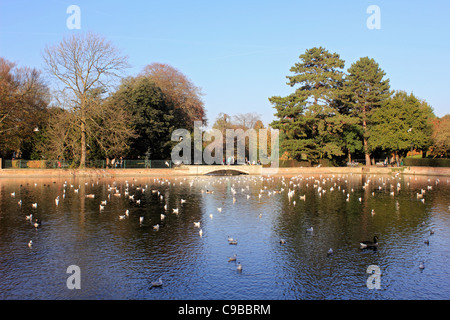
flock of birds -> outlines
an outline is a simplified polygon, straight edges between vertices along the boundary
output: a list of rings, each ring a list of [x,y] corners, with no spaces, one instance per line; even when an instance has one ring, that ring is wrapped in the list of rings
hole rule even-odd
[[[274,176],[241,176],[232,181],[230,190],[233,204],[237,202],[237,198],[247,200],[256,196],[249,191],[253,183],[255,187],[258,181],[263,183],[257,196],[259,200],[264,197],[270,197],[276,194],[286,194],[289,202],[294,207],[298,201],[306,201],[306,194],[300,184],[307,187],[312,186],[317,196],[321,197],[328,192],[340,192],[344,194],[347,202],[355,191],[349,182],[349,176],[321,175],[319,177],[298,175],[290,177],[281,176],[281,187],[276,189],[268,189],[264,182],[274,182]],[[162,192],[159,187],[187,183],[191,189],[195,183],[202,183],[202,178],[196,178],[192,179],[182,178],[181,181],[168,179],[153,178],[153,184],[149,185],[136,184],[137,180],[133,178],[133,182],[125,181],[124,189],[115,182],[106,185],[107,194],[106,199],[100,199],[98,206],[100,213],[104,211],[113,198],[120,198],[124,197],[137,206],[141,205],[142,197],[138,200],[137,191],[142,194],[149,192],[163,202],[169,195]],[[369,187],[373,197],[378,190],[389,193],[393,198],[402,190],[398,174],[393,177],[383,176],[377,177],[369,175],[362,187],[365,191]],[[164,211],[160,213],[159,222],[151,226],[153,230],[158,231],[164,226],[164,221],[168,214],[180,215],[180,209],[188,200],[180,198],[179,205],[169,209],[169,202],[165,200]],[[59,206],[60,201],[64,201],[68,192],[79,193],[81,185],[76,186],[65,181],[62,187],[62,194],[57,195],[54,200],[55,206]],[[230,177],[222,177],[212,180],[208,177],[199,191],[203,194],[214,194],[214,186],[210,186],[212,181],[219,183],[229,182]],[[376,234],[372,239],[359,242],[360,249],[376,249],[379,245]],[[416,199],[425,204],[425,194],[434,188],[428,178],[428,187],[416,193]],[[37,229],[42,226],[42,221],[33,216],[33,212],[25,216],[25,220],[30,222]],[[241,273],[244,267],[237,260],[237,253],[228,258],[228,262],[237,262],[236,270]],[[130,210],[126,209],[122,214],[118,214],[117,219],[121,221],[130,219]],[[203,232],[201,221],[194,221],[193,228],[198,229],[198,235],[203,238]],[[152,287],[162,287],[162,277],[150,283]],[[237,245],[238,241],[232,237],[228,237],[228,245]],[[87,198],[96,199],[97,196],[93,193],[83,195]],[[139,215],[139,224],[143,226],[145,217]],[[31,209],[37,209],[39,203],[35,202],[31,204]],[[314,232],[314,227],[312,226],[304,230],[308,233]],[[279,239],[280,245],[285,245],[288,241],[284,239]],[[333,255],[333,248],[328,248],[327,256]],[[425,267],[423,260],[418,266],[422,271]],[[378,179],[377,186],[372,186],[372,179]],[[33,248],[33,243],[31,239],[28,243],[29,249]],[[17,203],[21,208],[24,203],[20,199]],[[223,208],[217,206],[217,212],[221,213]],[[210,220],[214,218],[214,213],[209,213]],[[99,179],[95,182],[90,182],[93,186],[99,183]],[[375,210],[371,208],[371,215],[375,216]],[[435,181],[436,186],[440,181],[437,177]],[[16,193],[12,192],[10,197],[15,197]],[[410,181],[406,180],[406,186],[410,185]],[[434,234],[434,230],[430,229],[430,235]],[[429,238],[423,242],[428,245]],[[360,196],[357,201],[362,201]],[[89,185],[89,181],[84,184]],[[131,191],[136,192],[131,195]],[[257,217],[261,218],[262,214]]]

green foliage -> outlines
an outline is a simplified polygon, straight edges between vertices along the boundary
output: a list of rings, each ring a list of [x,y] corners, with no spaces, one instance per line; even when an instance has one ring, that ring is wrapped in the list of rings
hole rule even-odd
[[[310,49],[300,56],[300,62],[295,64],[290,70],[295,75],[287,77],[289,86],[299,86],[294,92],[286,97],[275,96],[268,99],[277,111],[275,115],[279,118],[270,125],[274,128],[279,129],[285,134],[280,144],[281,148],[289,152],[296,160],[307,159],[315,162],[319,159],[340,156],[344,154],[342,139],[343,133],[349,129],[348,125],[351,121],[347,115],[340,114],[335,103],[338,89],[342,87],[344,61],[335,53],[331,54],[325,49],[320,47]]]
[[[345,79],[344,85],[340,89],[336,102],[338,106],[340,113],[347,115],[354,119],[359,127],[356,131],[362,133],[362,140],[366,161],[366,165],[370,165],[370,150],[368,142],[369,133],[367,128],[371,122],[371,112],[384,105],[391,95],[390,88],[389,79],[384,79],[385,73],[374,60],[367,57],[363,57],[352,64]],[[352,146],[356,147],[357,143],[351,143]]]
[[[418,100],[413,94],[408,94],[402,91],[399,91],[381,107],[373,111],[371,118],[371,124],[369,130],[369,146],[371,150],[379,149],[392,152],[397,151],[401,154],[405,155],[410,149],[422,150],[426,150],[431,144],[432,125],[431,120],[434,116],[431,108],[426,102]]]
[[[132,158],[145,157],[146,152],[149,151],[152,159],[166,159],[170,157],[171,148],[173,143],[171,141],[171,134],[176,125],[173,106],[166,103],[160,89],[147,77],[138,77],[136,78],[128,78],[124,80],[119,88],[109,99],[108,103],[114,104],[129,111],[133,116],[133,123],[137,137],[132,140],[129,154]]]

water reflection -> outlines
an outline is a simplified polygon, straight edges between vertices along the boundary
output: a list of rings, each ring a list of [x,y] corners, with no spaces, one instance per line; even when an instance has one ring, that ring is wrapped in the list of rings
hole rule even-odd
[[[171,178],[67,178],[0,179],[0,299],[307,299],[449,299],[450,287],[445,272],[449,256],[449,182],[447,178],[379,175],[303,175],[266,177],[254,176]],[[81,290],[69,290],[66,286],[68,265],[79,265],[81,272]],[[369,290],[366,285],[369,265],[378,265],[382,273],[380,290]],[[379,250],[360,250],[359,242],[372,239],[375,234],[379,239]],[[24,216],[31,215],[42,220],[42,226],[36,229]],[[151,287],[160,277],[164,283],[162,287]],[[229,236],[237,240],[237,245],[229,244]],[[420,273],[419,265],[423,260],[426,268]],[[34,243],[31,249],[27,245],[30,240]],[[236,254],[236,261],[227,261]],[[107,202],[100,211],[101,201]],[[236,270],[239,262],[243,271]],[[200,229],[193,223],[200,222]],[[128,217],[122,217],[128,209]],[[331,247],[333,254],[327,254]]]

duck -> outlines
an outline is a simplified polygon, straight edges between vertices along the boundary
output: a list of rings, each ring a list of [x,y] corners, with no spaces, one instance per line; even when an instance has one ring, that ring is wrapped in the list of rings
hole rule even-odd
[[[161,287],[163,284],[161,276],[158,280],[159,281],[151,282],[151,286],[154,287]]]
[[[360,242],[360,247],[361,249],[368,248],[374,248],[378,246],[378,237],[376,236],[374,236],[373,241],[366,241]]]
[[[237,271],[240,272],[241,272],[243,268],[240,262],[238,262],[237,267]]]
[[[419,268],[420,269],[422,270],[426,268],[425,267],[423,260],[421,263],[420,261]]]
[[[232,245],[237,245],[237,243],[238,243],[236,239],[232,239],[231,242],[229,239],[229,244]]]
[[[313,232],[313,227],[309,227],[311,228],[306,229],[307,232]]]
[[[217,211],[222,212],[222,208],[217,208]]]
[[[237,255],[238,254],[234,254],[234,256],[228,258],[228,262],[236,261]]]
[[[203,233],[202,229],[200,229],[199,234],[201,238],[203,234]]]
[[[280,244],[286,244],[286,240],[284,239],[280,239]]]

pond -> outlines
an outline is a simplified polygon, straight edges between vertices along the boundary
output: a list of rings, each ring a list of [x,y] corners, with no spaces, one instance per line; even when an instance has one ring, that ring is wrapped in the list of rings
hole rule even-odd
[[[450,299],[450,285],[447,270],[450,259],[450,186],[448,177],[334,174],[291,176],[215,176],[163,178],[143,177],[115,178],[21,178],[0,180],[0,299],[264,299]],[[68,273],[68,266],[79,266],[78,278],[81,289],[68,289],[68,279],[76,274]],[[378,247],[361,249],[360,241],[373,240],[374,235],[378,237]],[[374,266],[382,274],[374,276],[368,266]],[[163,285],[159,287],[152,286],[161,278]],[[40,227],[33,226],[36,218],[41,221]]]

